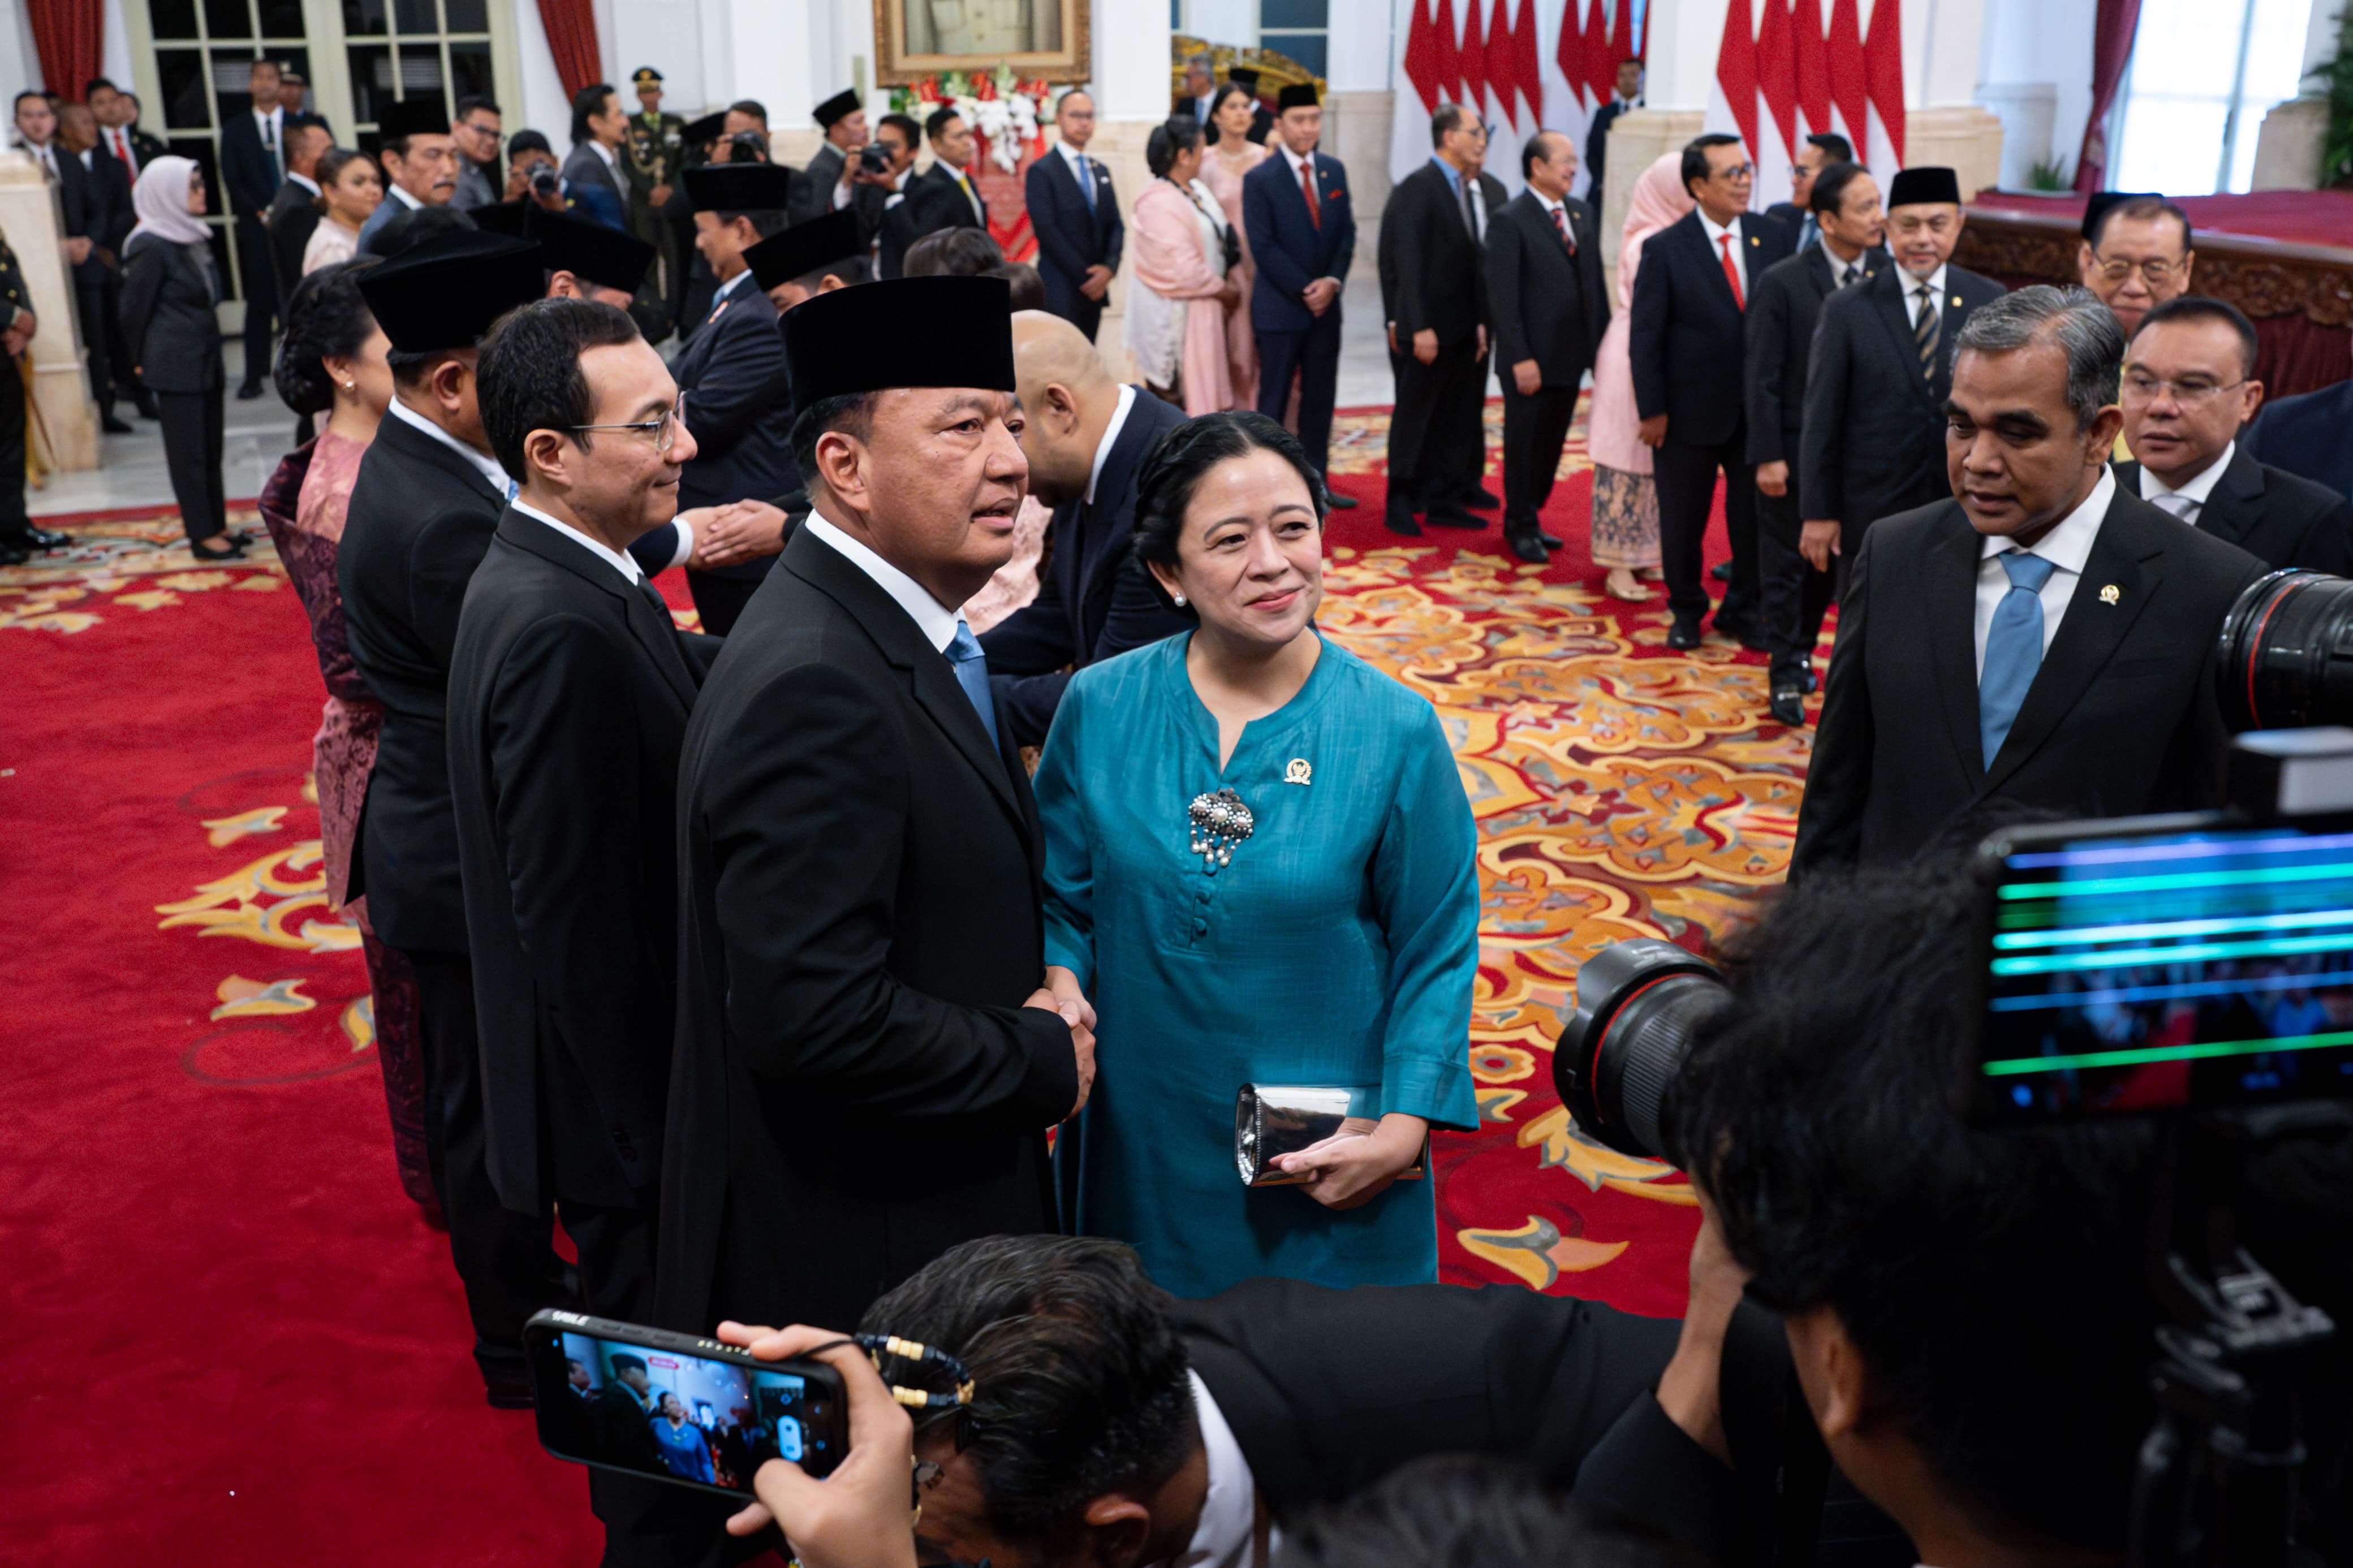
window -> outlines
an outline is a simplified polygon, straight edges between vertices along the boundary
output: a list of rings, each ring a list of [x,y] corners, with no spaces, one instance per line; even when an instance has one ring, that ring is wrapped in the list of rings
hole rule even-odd
[[[341,0],[353,111],[360,145],[373,150],[378,142],[374,129],[385,103],[429,96],[448,108],[466,96],[495,97],[487,0]]]
[[[1327,32],[1329,0],[1259,0],[1259,44],[1261,48],[1285,54],[1319,79],[1327,76]]]
[[[2107,183],[2117,190],[2154,190],[2180,195],[2249,190],[2260,126],[2269,108],[2296,94],[2310,13],[2309,0],[2143,0],[2118,115],[2117,160]]]
[[[171,153],[195,160],[207,185],[213,250],[227,298],[244,298],[244,281],[236,269],[228,202],[217,168],[220,126],[250,110],[248,75],[252,59],[266,56],[286,68],[311,78],[307,34],[300,0],[149,0],[148,10],[161,101],[147,112],[160,117]]]

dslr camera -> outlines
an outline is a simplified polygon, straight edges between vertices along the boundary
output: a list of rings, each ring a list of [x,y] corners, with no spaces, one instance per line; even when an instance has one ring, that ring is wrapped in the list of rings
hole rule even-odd
[[[878,178],[887,177],[891,174],[892,153],[889,147],[878,142],[862,146],[857,153],[858,172],[863,175]]]
[[[560,180],[557,169],[553,163],[543,162],[533,165],[529,175],[529,185],[533,194],[540,196],[553,196],[560,193]]]

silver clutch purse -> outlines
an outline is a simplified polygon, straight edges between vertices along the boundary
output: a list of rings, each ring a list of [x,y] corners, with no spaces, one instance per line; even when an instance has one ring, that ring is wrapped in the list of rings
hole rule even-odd
[[[1235,1114],[1235,1162],[1245,1186],[1262,1187],[1301,1184],[1307,1179],[1282,1171],[1273,1163],[1279,1157],[1302,1151],[1339,1132],[1347,1119],[1378,1120],[1379,1086],[1372,1085],[1346,1088],[1244,1084],[1238,1094]],[[1419,1179],[1427,1172],[1427,1142],[1420,1157],[1396,1179]]]

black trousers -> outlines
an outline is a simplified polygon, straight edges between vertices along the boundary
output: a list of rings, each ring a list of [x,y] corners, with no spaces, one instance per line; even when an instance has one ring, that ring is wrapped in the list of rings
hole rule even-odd
[[[1336,297],[1331,306],[1304,331],[1260,331],[1257,335],[1261,366],[1257,411],[1280,422],[1284,416],[1294,374],[1300,383],[1299,440],[1318,474],[1326,473],[1341,343],[1341,305]]]
[[[204,393],[159,393],[156,396],[168,473],[188,540],[193,542],[216,536],[227,529],[223,471],[225,391],[217,387]]]
[[[1459,503],[1479,489],[1484,468],[1482,396],[1488,362],[1471,341],[1441,347],[1431,363],[1421,363],[1400,335],[1400,352],[1391,355],[1396,379],[1396,401],[1388,438],[1388,486],[1391,494],[1409,498],[1415,511],[1424,511],[1433,505]]]
[[[522,1215],[504,1206],[490,1179],[486,1157],[487,1131],[470,962],[459,956],[409,953],[417,982],[426,1086],[426,1126],[428,1163],[448,1225],[454,1264],[465,1292],[475,1333],[474,1358],[489,1384],[520,1384],[527,1375],[522,1343],[524,1321],[537,1310],[576,1307],[575,1291],[552,1246],[552,1214]]]
[[[1845,555],[1833,556],[1833,572],[1817,571],[1797,548],[1801,531],[1796,475],[1793,468],[1786,495],[1778,497],[1757,494],[1757,532],[1763,627],[1770,651],[1772,680],[1777,685],[1802,679],[1809,669],[1825,614],[1843,582]]]
[[[1541,386],[1535,395],[1520,395],[1510,380],[1508,370],[1504,391],[1504,525],[1506,537],[1532,536],[1538,531],[1538,514],[1552,492],[1562,450],[1574,416],[1579,392],[1577,384]]]
[[[639,1208],[615,1208],[556,1200],[562,1225],[576,1248],[581,1302],[590,1314],[627,1322],[648,1323],[653,1319],[655,1246],[655,1194],[649,1192]],[[609,1568],[640,1564],[654,1565],[696,1560],[696,1539],[712,1526],[705,1509],[681,1506],[701,1500],[669,1485],[593,1468],[587,1476],[591,1509],[607,1529],[607,1547],[602,1561]]]
[[[271,346],[277,314],[275,267],[265,226],[255,216],[238,216],[234,222],[241,285],[246,301],[243,334],[245,360],[243,387],[266,385],[272,365]]]
[[[1671,610],[1677,620],[1694,624],[1707,614],[1711,605],[1703,580],[1703,544],[1719,470],[1725,476],[1726,524],[1732,553],[1733,579],[1717,616],[1736,619],[1756,614],[1760,598],[1753,466],[1744,462],[1745,423],[1721,443],[1705,446],[1678,442],[1672,434],[1653,453],[1653,468],[1660,523],[1662,562]]]
[[[0,544],[7,542],[27,531],[26,455],[27,416],[24,387],[18,363],[13,359],[0,360]]]
[[[728,634],[760,586],[765,578],[738,578],[691,569],[686,574],[691,595],[699,615],[702,630],[710,635],[723,637]]]
[[[86,374],[93,400],[98,404],[102,416],[111,412],[115,397],[110,346],[112,338],[121,335],[118,325],[111,334],[108,327],[115,313],[109,310],[109,278],[101,266],[73,268],[76,304],[86,355]]]

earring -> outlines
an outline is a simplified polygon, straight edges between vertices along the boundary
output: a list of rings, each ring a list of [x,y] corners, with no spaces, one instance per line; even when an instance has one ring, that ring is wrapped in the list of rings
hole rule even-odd
[[[1173,595],[1173,601],[1176,606],[1179,608],[1185,607],[1187,602],[1185,595],[1179,594]]]

